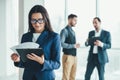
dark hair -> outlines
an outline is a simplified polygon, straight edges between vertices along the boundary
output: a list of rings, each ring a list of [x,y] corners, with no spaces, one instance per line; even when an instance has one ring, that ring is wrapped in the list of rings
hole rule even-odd
[[[68,17],[68,19],[73,18],[78,16],[74,14],[70,14]]]
[[[93,18],[96,19],[101,23],[101,19],[98,17]]]
[[[49,16],[47,11],[43,6],[39,5],[34,5],[36,6],[32,7],[29,13],[28,19],[29,27],[28,31],[31,32],[35,32],[35,31],[31,23],[31,17],[33,13],[41,13],[43,17],[43,18],[45,21],[45,30],[52,32],[53,32],[53,31],[50,21]]]

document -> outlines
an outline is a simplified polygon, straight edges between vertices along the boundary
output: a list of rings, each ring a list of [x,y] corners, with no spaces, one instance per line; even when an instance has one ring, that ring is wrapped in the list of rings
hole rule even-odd
[[[27,48],[29,49],[25,48],[27,49],[16,49],[21,58],[22,61],[25,62],[29,61],[28,57],[27,59],[27,54],[29,54],[33,53],[39,56],[42,56],[43,54],[43,52],[42,48]]]
[[[32,42],[24,42],[26,43],[22,43],[18,45],[11,47],[11,49],[14,53],[18,53],[18,54],[23,62],[29,61],[28,57],[27,59],[27,54],[33,53],[39,56],[43,55],[43,51],[42,48],[39,48],[39,44]]]
[[[17,53],[16,49],[20,49],[31,48],[39,48],[39,44],[32,42],[24,42],[26,43],[22,43],[18,45],[14,46],[10,48],[14,53]]]

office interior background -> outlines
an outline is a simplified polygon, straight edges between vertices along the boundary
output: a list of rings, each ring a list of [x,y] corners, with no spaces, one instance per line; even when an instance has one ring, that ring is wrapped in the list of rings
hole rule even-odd
[[[49,14],[52,24],[54,31],[60,33],[61,29],[65,27],[67,24],[67,16],[72,13],[76,14],[78,17],[77,25],[74,29],[76,33],[77,37],[77,42],[81,43],[81,48],[78,49],[77,55],[78,59],[77,66],[77,71],[76,80],[84,80],[84,77],[86,69],[87,59],[89,47],[87,49],[84,45],[84,43],[87,37],[88,37],[88,33],[89,31],[94,29],[92,22],[93,18],[96,16],[100,17],[102,21],[102,28],[107,30],[111,32],[112,40],[112,47],[109,51],[108,49],[109,62],[106,66],[105,75],[105,80],[120,80],[120,9],[119,11],[120,5],[120,0],[0,0],[0,80],[21,80],[23,69],[16,68],[13,64],[12,60],[11,60],[10,56],[13,52],[9,48],[13,46],[19,44],[22,34],[28,31],[28,15],[29,11],[34,5],[39,4],[45,6]],[[61,80],[62,74],[62,67],[59,67],[61,68],[55,71],[56,75],[56,80]],[[91,80],[98,80],[98,76],[96,68],[92,75]],[[61,58],[63,53],[61,51]]]

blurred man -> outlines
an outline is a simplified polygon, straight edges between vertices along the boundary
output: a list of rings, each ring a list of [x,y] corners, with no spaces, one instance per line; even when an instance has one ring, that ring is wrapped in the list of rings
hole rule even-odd
[[[91,75],[95,67],[97,67],[99,78],[99,80],[104,80],[105,65],[108,61],[108,57],[107,52],[106,50],[110,48],[111,48],[111,37],[110,32],[106,31],[101,28],[101,22],[100,18],[96,17],[93,19],[93,25],[95,29],[95,30],[89,32],[89,35],[87,41],[85,43],[86,46],[90,46],[90,48],[89,53],[87,66],[85,76],[85,80],[90,80]]]
[[[76,43],[76,38],[75,33],[72,28],[75,27],[75,26],[77,22],[77,16],[74,14],[70,14],[68,17],[68,25],[62,30],[60,35],[61,37],[61,42],[63,49],[63,54],[64,52],[62,59],[63,69],[63,73],[62,80],[75,80],[76,72],[77,63],[77,59],[76,54],[77,54],[76,49],[80,47],[80,44],[78,43]]]

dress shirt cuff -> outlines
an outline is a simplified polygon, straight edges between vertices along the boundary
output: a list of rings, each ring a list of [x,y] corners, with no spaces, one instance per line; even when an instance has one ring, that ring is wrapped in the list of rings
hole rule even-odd
[[[101,47],[105,46],[103,45],[105,44],[101,42],[100,48]]]

